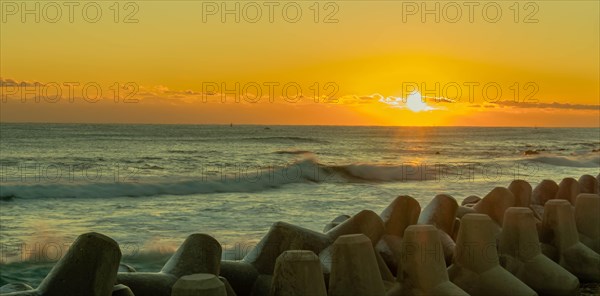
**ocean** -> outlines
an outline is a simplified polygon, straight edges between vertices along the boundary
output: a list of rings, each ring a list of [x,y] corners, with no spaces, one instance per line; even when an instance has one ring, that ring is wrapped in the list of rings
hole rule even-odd
[[[187,235],[198,232],[212,234],[223,246],[225,259],[241,258],[268,230],[272,222],[283,221],[318,231],[339,214],[354,214],[363,209],[381,212],[397,195],[409,195],[417,199],[423,208],[436,194],[450,194],[460,201],[470,195],[484,196],[496,186],[507,186],[513,179],[525,179],[534,186],[545,178],[559,182],[562,178],[600,174],[600,128],[388,127],[205,125],[161,125],[2,123],[0,127],[0,271],[0,285],[22,281],[35,287],[78,234],[94,231],[108,235],[120,243],[124,257],[122,261],[141,271],[157,271]]]

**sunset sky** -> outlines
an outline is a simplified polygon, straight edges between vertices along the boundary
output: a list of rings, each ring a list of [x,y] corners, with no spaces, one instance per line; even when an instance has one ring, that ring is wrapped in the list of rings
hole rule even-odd
[[[82,4],[73,8],[74,14],[70,23],[67,6],[61,6],[62,15],[56,16],[56,7],[44,7],[45,2],[39,2],[40,21],[36,22],[35,15],[22,15],[22,2],[2,2],[0,28],[0,70],[2,98],[0,113],[2,122],[65,122],[144,123],[364,125],[561,126],[600,126],[599,1],[495,2],[498,6],[483,8],[487,2],[476,2],[471,20],[465,2],[425,2],[374,1],[312,2],[299,2],[283,11],[284,1],[275,6],[271,22],[267,2],[252,2],[258,6],[247,6],[249,2],[226,2],[231,10],[239,3],[240,22],[236,22],[234,14],[221,16],[222,2],[180,1],[176,2],[158,1],[120,2],[118,17],[113,2],[97,2],[102,15],[96,23],[88,21],[98,7],[87,8],[88,20],[83,16]],[[82,100],[83,87],[91,83],[102,90],[102,99]],[[434,14],[421,15],[422,8],[434,10],[437,3],[440,20],[436,22]],[[457,17],[456,8],[447,3],[458,3],[463,15]],[[257,88],[263,93],[259,101],[255,102]],[[121,87],[115,103],[115,83]],[[69,85],[73,86],[73,101],[69,97]],[[61,95],[56,97],[56,85],[60,85]],[[36,2],[26,2],[34,11]],[[95,97],[95,87],[86,91]],[[132,94],[127,103],[122,101],[127,94]],[[295,10],[302,12],[297,22]],[[263,13],[257,17],[256,7]]]

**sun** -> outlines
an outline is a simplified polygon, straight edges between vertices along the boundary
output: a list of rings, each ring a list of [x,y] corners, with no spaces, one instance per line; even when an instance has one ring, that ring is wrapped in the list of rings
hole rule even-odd
[[[435,108],[432,107],[427,105],[425,101],[423,100],[422,96],[419,92],[415,90],[407,96],[406,103],[405,102],[406,108],[407,108],[413,112],[417,112],[434,110]]]

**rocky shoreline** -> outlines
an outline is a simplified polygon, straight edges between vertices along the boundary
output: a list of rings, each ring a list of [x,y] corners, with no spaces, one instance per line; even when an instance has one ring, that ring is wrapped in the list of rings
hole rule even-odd
[[[342,215],[334,219],[320,232],[283,222],[276,222],[255,248],[239,261],[222,260],[222,246],[211,236],[199,233],[189,235],[159,272],[119,271],[121,256],[119,245],[110,237],[97,233],[87,233],[79,236],[36,289],[24,284],[14,283],[0,287],[0,295],[44,295],[79,296],[135,295],[139,296],[216,295],[436,295],[600,295],[600,215],[599,176],[583,175],[579,179],[565,178],[558,184],[551,180],[543,180],[534,189],[527,181],[515,180],[506,187],[496,187],[483,197],[469,196],[459,205],[454,196],[439,194],[423,208],[414,198],[406,195],[397,196],[380,215],[366,209],[351,216]]]

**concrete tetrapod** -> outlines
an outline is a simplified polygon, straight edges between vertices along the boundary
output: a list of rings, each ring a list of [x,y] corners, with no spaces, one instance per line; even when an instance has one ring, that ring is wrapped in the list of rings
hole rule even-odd
[[[384,228],[382,219],[372,211],[368,210],[363,210],[350,218],[342,222],[338,225],[330,230],[326,233],[328,237],[334,240],[343,235],[361,233],[368,237],[371,241],[373,245],[376,245],[384,232]]]
[[[339,237],[343,235],[354,234],[362,234],[368,237],[374,246],[380,241],[384,232],[384,225],[382,219],[376,214],[369,210],[364,210],[344,221],[337,226],[326,233],[326,234],[333,242]],[[326,280],[327,282],[331,271],[332,251],[332,245],[329,245],[328,247],[318,254],[322,262]],[[389,268],[384,260],[377,251],[375,255],[382,279],[386,281],[393,281],[394,278]]]
[[[362,234],[352,234],[348,235],[343,235],[337,238],[332,247],[332,255],[331,272],[329,280],[329,296],[344,296],[348,295],[367,296],[380,296],[385,295],[385,288],[379,270],[373,247],[369,238]]]
[[[521,180],[513,180],[508,187],[508,190],[510,190],[516,198],[515,207],[529,207],[531,203],[532,189],[531,185],[527,181]]]
[[[135,296],[131,290],[127,286],[120,284],[113,286],[112,296]]]
[[[600,181],[598,180],[594,177],[590,175],[583,175],[579,178],[578,182],[580,185],[581,193],[586,193],[599,194],[600,190]]]
[[[401,240],[407,226],[417,223],[421,209],[419,203],[413,198],[409,196],[398,196],[384,209],[380,215],[383,222],[384,229],[384,233],[380,240],[376,246],[376,251],[381,257],[390,271],[396,272],[398,268],[398,262],[400,255]]]
[[[277,258],[276,265],[270,292],[270,296],[327,296],[327,292],[320,260],[312,251],[302,250],[290,250],[283,253]]]
[[[329,238],[334,241],[339,237],[343,235],[354,234],[362,234],[369,238],[373,246],[376,246],[384,234],[384,225],[380,216],[369,210],[363,210],[350,218],[344,221],[337,226],[326,233]],[[393,276],[385,261],[377,251],[375,255],[382,279],[386,281],[393,281]],[[330,269],[327,265],[328,261],[332,258],[331,246],[330,246],[318,255],[322,258],[322,262],[325,264],[324,269],[326,276],[328,276]]]
[[[419,203],[413,198],[409,196],[398,196],[383,210],[380,216],[384,226],[384,231],[386,235],[394,235],[402,238],[405,230],[409,226],[417,223],[421,210]]]
[[[284,252],[290,250],[309,250],[318,253],[333,242],[327,235],[304,228],[287,223],[281,222],[275,222],[272,226],[268,233],[263,237],[256,247],[251,250],[244,258],[243,261],[247,262],[254,266],[259,273],[272,275],[274,270],[277,258]],[[333,228],[336,229],[342,225]]]
[[[500,237],[499,252],[503,262],[502,266],[541,295],[574,295],[577,291],[579,284],[578,278],[540,252],[541,251],[536,224],[536,220],[531,209],[524,207],[513,207],[506,210],[503,227]]]
[[[556,193],[555,199],[562,199],[567,200],[572,204],[570,205],[575,205],[576,198],[580,191],[580,186],[578,181],[573,178],[568,177],[563,179],[559,184],[558,190]]]
[[[499,227],[503,224],[504,214],[505,210],[512,207],[516,204],[516,199],[512,192],[506,188],[502,187],[496,187],[491,191],[477,203],[472,207],[476,212],[486,214],[494,220]]]
[[[172,288],[172,292],[171,296],[227,296],[225,285],[216,275],[209,273],[200,273],[196,274],[186,275],[179,278]]]
[[[456,217],[460,219],[461,218],[466,214],[479,213],[473,209],[474,204],[468,204],[465,206],[460,206],[457,208]]]
[[[0,294],[5,294],[14,292],[29,291],[34,290],[34,288],[24,283],[10,283],[0,287]]]
[[[438,233],[438,229],[431,225],[411,225],[406,229],[404,238],[402,244],[402,253],[400,266],[398,271],[397,284],[386,294],[389,296],[404,296],[420,295],[443,296],[467,296],[468,294],[450,281],[449,280],[440,239]]]
[[[499,259],[496,248],[496,243],[494,231],[494,223],[489,216],[482,214],[467,214],[462,219],[452,265],[448,269],[449,276],[450,280],[470,295],[472,296],[497,295],[537,295],[537,293],[522,282],[512,274],[499,265]]]
[[[435,196],[423,210],[419,217],[418,222],[420,224],[427,224],[432,225],[450,235],[451,235],[453,231],[456,213],[458,207],[458,203],[452,196],[444,194],[440,194]]]
[[[600,255],[600,196],[596,194],[583,193],[578,195],[575,206],[575,215],[576,225],[579,235],[580,241]]]
[[[457,216],[455,219],[455,221],[452,236],[453,241],[456,241],[458,236],[458,232],[460,228],[460,220]]]
[[[481,199],[480,197],[473,195],[471,195],[462,200],[461,205],[464,206],[470,204],[474,204],[480,201]]]
[[[115,281],[121,256],[121,252],[117,243],[110,238],[101,234],[92,232],[80,235],[69,248],[67,252],[54,266],[37,288],[38,289],[19,292],[15,292],[2,295],[31,295],[54,296],[75,295],[98,296],[104,296],[111,295]]]
[[[326,278],[329,272],[331,261],[331,245],[336,238],[346,234],[361,233],[370,238],[372,244],[378,243],[383,231],[383,223],[377,214],[368,210],[364,210],[345,220],[324,234],[283,222],[275,222],[264,238],[240,261],[222,261],[221,275],[228,279],[236,293],[241,296],[248,295],[261,295],[269,293],[277,258],[284,252],[290,250],[310,250],[321,257]],[[386,277],[393,278],[383,261],[378,261],[382,270],[381,275]]]
[[[338,225],[342,222],[350,218],[350,216],[345,214],[339,216],[334,219],[324,227],[323,232],[326,232],[330,230]]]
[[[206,234],[193,234],[188,237],[166,263],[160,272],[156,273],[146,272],[136,272],[132,273],[126,272],[117,274],[117,283],[127,285],[135,295],[143,295],[170,296],[172,287],[181,276],[202,273],[207,273],[219,275],[222,249],[220,244],[212,237]]]
[[[224,283],[227,296],[236,296],[236,294],[235,292],[229,283],[227,279],[221,276],[219,276],[219,280],[220,280]]]
[[[533,189],[532,196],[531,200],[532,204],[542,205],[543,207],[547,201],[555,198],[558,191],[558,184],[552,180],[543,180]]]
[[[443,247],[443,252],[447,266],[451,264],[453,254],[455,246],[455,243],[452,237],[454,230],[454,226],[456,219],[456,214],[458,207],[458,203],[452,196],[444,194],[436,195],[424,209],[420,215],[418,223],[421,224],[427,224],[435,226],[438,230],[438,234]]]
[[[573,209],[569,201],[561,199],[555,199],[547,202],[545,206],[544,215],[542,223],[542,230],[540,234],[540,242],[551,245],[556,249],[557,255],[555,259],[560,265],[576,276],[583,282],[589,281],[600,282],[600,255],[580,242],[575,222],[574,213]]]
[[[241,296],[248,295],[264,295],[268,294],[271,288],[271,282],[277,259],[283,252],[290,250],[308,250],[317,253],[329,246],[333,241],[325,234],[283,222],[276,222],[271,227],[269,231],[253,249],[240,261],[222,261],[221,266],[221,275],[228,280],[236,294]]]
[[[221,262],[221,276],[227,279],[227,280],[236,294],[242,296],[251,295],[254,286],[257,281],[260,274],[251,264],[242,260],[238,261],[225,260]]]

